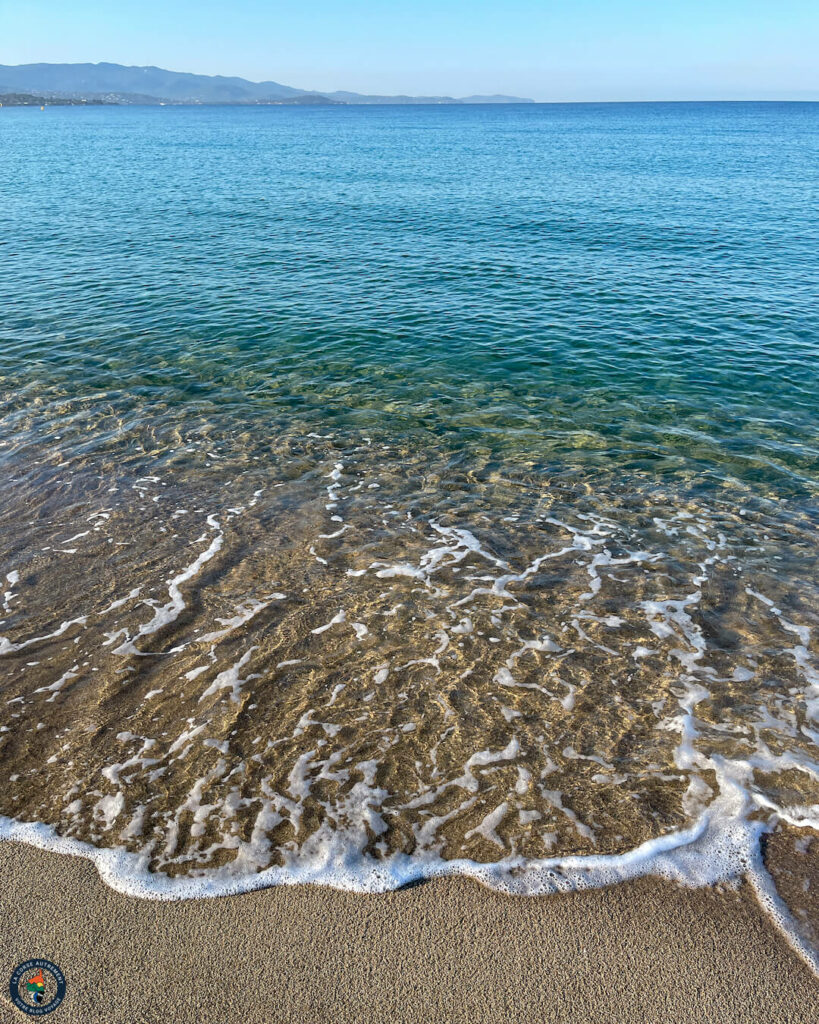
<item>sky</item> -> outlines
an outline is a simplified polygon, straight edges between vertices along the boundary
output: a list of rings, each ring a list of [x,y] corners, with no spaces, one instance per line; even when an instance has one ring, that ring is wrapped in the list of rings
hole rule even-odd
[[[273,81],[318,92],[345,89],[364,93],[454,95],[497,92],[548,101],[712,99],[819,99],[819,1],[811,0],[465,0],[285,0],[0,0],[0,64],[106,61]]]

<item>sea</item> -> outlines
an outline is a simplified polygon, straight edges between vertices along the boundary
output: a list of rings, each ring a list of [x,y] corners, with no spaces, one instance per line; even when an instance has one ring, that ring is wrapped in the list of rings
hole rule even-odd
[[[363,891],[390,889],[436,874],[465,873],[508,891],[535,893],[603,884],[652,871],[691,885],[754,876],[775,914],[779,905],[764,879],[759,844],[773,827],[819,828],[819,104],[774,102],[360,107],[70,107],[0,110],[0,834],[93,858],[106,881],[125,891],[168,898],[211,895],[279,883],[314,882]]]

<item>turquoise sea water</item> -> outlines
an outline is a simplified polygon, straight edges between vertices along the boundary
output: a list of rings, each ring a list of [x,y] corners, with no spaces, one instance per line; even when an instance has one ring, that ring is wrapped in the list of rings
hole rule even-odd
[[[90,388],[140,408],[192,405],[249,423],[280,415],[431,441],[459,451],[470,446],[546,459],[605,458],[660,474],[693,471],[705,481],[730,476],[804,495],[816,480],[817,336],[817,164],[819,105],[730,103],[401,109],[163,108],[8,110],[3,113],[4,307],[2,369],[6,387],[80,396]]]
[[[369,863],[402,856],[490,862],[578,854],[618,855],[695,823],[712,806],[722,821],[818,821],[816,618],[819,455],[818,104],[725,103],[343,108],[61,108],[0,110],[0,464],[3,473],[0,647],[2,755],[16,781],[0,799],[2,813],[104,846],[123,845],[159,871],[300,869],[308,862],[330,877],[355,854]],[[734,783],[746,802],[727,806]]]

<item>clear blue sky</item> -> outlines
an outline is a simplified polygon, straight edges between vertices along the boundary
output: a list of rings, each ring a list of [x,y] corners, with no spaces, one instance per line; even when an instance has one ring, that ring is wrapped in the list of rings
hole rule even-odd
[[[301,88],[323,90],[341,88],[364,92],[462,95],[501,91],[543,100],[601,100],[715,98],[782,98],[819,99],[819,0],[405,0],[14,0],[0,0],[0,63],[108,61],[127,64],[152,64],[176,70],[238,75],[255,80],[270,79]]]

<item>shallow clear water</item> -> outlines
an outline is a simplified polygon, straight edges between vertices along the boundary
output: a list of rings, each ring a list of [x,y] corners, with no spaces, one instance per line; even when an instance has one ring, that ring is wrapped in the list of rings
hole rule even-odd
[[[817,304],[819,105],[766,103],[414,108],[61,108],[1,111],[0,446],[3,609],[0,615],[0,813],[103,846],[123,846],[166,875],[216,870],[242,878],[272,866],[338,881],[401,853],[420,864],[457,859],[522,864],[572,855],[622,854],[704,820],[818,823],[817,496],[819,481],[819,314]]]

